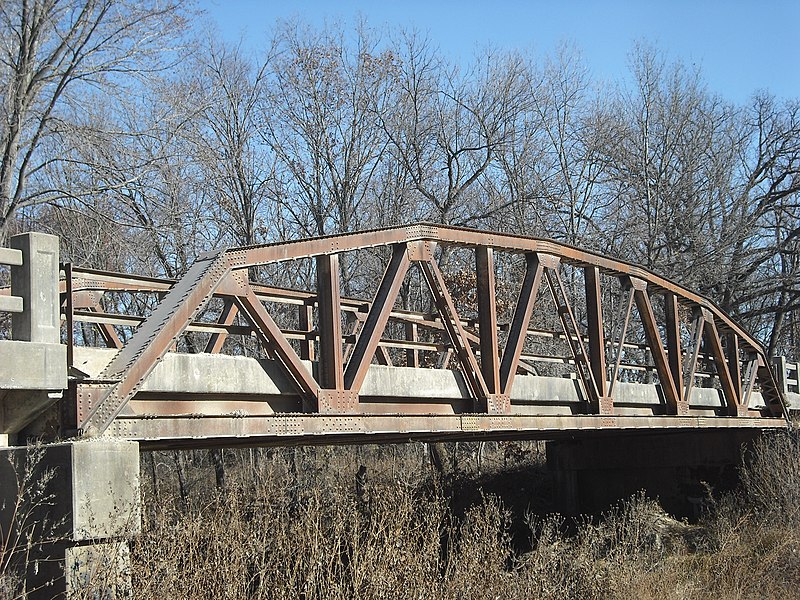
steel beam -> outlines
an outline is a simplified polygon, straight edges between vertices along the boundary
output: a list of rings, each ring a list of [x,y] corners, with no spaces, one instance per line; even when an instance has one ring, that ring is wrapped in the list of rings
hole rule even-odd
[[[359,392],[370,363],[373,357],[410,264],[406,246],[398,244],[393,247],[392,255],[380,283],[371,307],[356,343],[344,376],[344,384],[347,389]]]
[[[344,386],[343,361],[340,294],[339,262],[337,254],[316,256],[317,291],[318,297],[319,362],[319,379],[320,387],[324,389],[343,390]]]
[[[494,394],[501,394],[496,299],[495,274],[493,251],[490,247],[479,247],[475,249],[477,297],[479,325],[481,371],[489,393]]]
[[[465,378],[478,405],[486,405],[490,395],[468,338],[439,268],[433,259],[419,262],[425,280],[432,294],[453,347]]]
[[[665,326],[667,341],[667,350],[669,365],[679,398],[683,398],[683,379],[682,356],[680,322],[678,298],[674,293],[669,292],[664,295],[666,321]]]
[[[219,318],[216,323],[227,327],[233,325],[239,309],[232,298],[226,298]],[[206,345],[204,352],[209,353],[216,353],[220,352],[227,337],[227,331],[223,332],[216,332],[212,333]]]
[[[680,408],[679,404],[682,400],[678,395],[658,328],[650,299],[646,289],[646,283],[639,281],[635,281],[631,283],[634,290],[634,296],[638,311],[642,320],[643,327],[664,395],[668,408],[677,415]]]
[[[625,343],[632,307],[635,301],[669,413],[689,415],[695,377],[714,376],[698,369],[703,341],[714,362],[729,414],[755,416],[746,409],[754,389],[761,391],[772,415],[786,415],[782,392],[776,385],[762,346],[711,302],[638,266],[549,241],[426,224],[224,251],[201,258],[179,282],[74,268],[62,289],[71,291],[65,305],[68,322],[85,321],[98,324],[108,345],[117,323],[136,330],[96,380],[86,379],[78,426],[97,434],[116,419],[131,417],[129,404],[167,351],[175,347],[178,337],[189,330],[211,334],[206,350],[219,351],[226,335],[258,335],[270,357],[274,355],[304,401],[304,411],[358,411],[358,395],[371,363],[392,364],[389,347],[405,352],[405,364],[422,369],[421,352],[441,354],[440,368],[449,368],[453,351],[474,403],[473,410],[500,413],[510,412],[509,398],[518,371],[536,373],[536,362],[574,363],[592,410],[615,418],[625,413],[627,405],[614,409],[612,401],[620,369],[652,369],[648,364],[623,364],[623,349],[642,345]],[[393,253],[373,301],[340,297],[338,254],[374,246],[389,246]],[[445,249],[470,248],[475,250],[477,321],[461,319],[433,253],[437,245]],[[307,257],[316,260],[318,283],[316,292],[280,289],[246,282],[249,267]],[[494,260],[497,252],[526,254],[526,271],[511,323],[498,325]],[[76,299],[96,290],[165,295],[150,316],[104,314],[96,304],[82,307]],[[410,262],[417,262],[438,310],[436,315],[394,310],[393,306]],[[618,338],[606,339],[602,312],[603,282],[619,278],[628,297],[620,304],[626,315]],[[530,320],[544,273],[548,279],[564,333],[530,330]],[[557,270],[560,263],[583,270],[587,317],[585,336],[573,310],[575,298],[570,296]],[[570,356],[549,356],[524,351],[528,335],[566,340]],[[299,310],[297,331],[279,328],[263,304],[264,300]],[[694,339],[682,357],[680,310],[695,310]],[[222,316],[213,324],[199,314],[213,295],[226,301]],[[342,316],[363,316],[361,331],[342,333]],[[658,323],[650,300],[653,294],[665,297],[664,323]],[[606,346],[617,351],[611,378],[607,381]],[[255,328],[234,326],[237,307]],[[406,339],[391,339],[387,326],[391,320]],[[498,349],[499,330],[509,332],[502,354]],[[308,361],[319,360],[319,382],[314,379]],[[311,323],[314,306],[318,306],[317,328]],[[442,331],[449,345],[438,342]],[[411,403],[404,411],[423,405]],[[616,423],[609,417],[604,426]]]
[[[600,273],[598,267],[585,267],[584,272],[585,289],[587,312],[587,326],[590,367],[600,399],[608,398],[608,385],[606,377],[605,339],[603,325],[601,297]],[[596,410],[600,410],[599,404]]]
[[[97,435],[105,430],[133,396],[161,358],[171,347],[175,340],[196,317],[230,269],[230,259],[223,250],[205,255],[195,262],[183,278],[174,285],[162,300],[145,323],[140,326],[125,346],[120,349],[101,375],[101,379],[118,381],[92,408],[85,421],[79,425],[84,432]]]
[[[250,320],[255,325],[257,334],[265,344],[270,346],[276,357],[280,361],[287,373],[295,383],[304,402],[305,410],[317,410],[316,404],[319,393],[319,386],[295,352],[259,299],[251,289],[238,298],[239,308]]]
[[[526,255],[526,269],[522,285],[516,305],[500,366],[500,381],[503,394],[510,395],[527,333],[531,315],[541,283],[543,268],[538,254],[530,253]]]
[[[710,345],[714,361],[729,413],[734,416],[742,412],[746,413],[746,407],[742,407],[739,403],[740,392],[736,390],[737,385],[734,384],[718,331],[712,314],[708,313],[705,317],[705,327],[706,341]]]

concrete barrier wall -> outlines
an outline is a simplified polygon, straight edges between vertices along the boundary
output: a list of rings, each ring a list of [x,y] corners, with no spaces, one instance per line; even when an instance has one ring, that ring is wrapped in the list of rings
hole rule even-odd
[[[156,367],[142,387],[142,393],[170,395],[181,394],[207,395],[268,396],[295,395],[294,388],[275,361],[215,354],[189,354],[169,353]],[[417,400],[446,401],[468,400],[470,396],[462,376],[457,371],[371,365],[359,395],[367,402],[390,398],[405,398]],[[512,400],[517,412],[526,413],[525,406],[531,406],[531,412],[544,413],[547,406],[558,407],[579,404],[580,396],[576,379],[522,375],[515,378]],[[655,385],[620,382],[617,386],[615,404],[621,414],[663,404],[659,387]],[[116,350],[75,347],[75,367],[90,377],[96,377],[115,354]],[[695,387],[692,392],[690,407],[712,411],[724,406],[720,390]],[[751,399],[751,408],[764,404],[760,394],[754,393]],[[317,365],[305,361],[306,366],[313,371]]]

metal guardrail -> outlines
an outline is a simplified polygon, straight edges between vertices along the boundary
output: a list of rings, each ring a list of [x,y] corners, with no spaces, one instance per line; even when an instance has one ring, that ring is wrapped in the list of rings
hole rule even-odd
[[[785,357],[781,356],[773,358],[774,371],[776,374],[778,386],[781,388],[784,394],[791,393],[796,394],[800,394],[800,362],[790,362]]]

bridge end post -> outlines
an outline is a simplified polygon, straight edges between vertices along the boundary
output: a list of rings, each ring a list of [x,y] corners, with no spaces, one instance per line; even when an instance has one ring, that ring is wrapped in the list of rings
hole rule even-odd
[[[0,363],[3,367],[0,384],[0,447],[13,444],[23,429],[40,417],[45,420],[47,411],[57,403],[67,385],[66,347],[61,344],[61,328],[59,290],[59,237],[51,235],[32,232],[13,236],[10,240],[11,251],[18,257],[11,264],[11,299],[16,300],[20,306],[11,311],[11,339],[0,341]]]
[[[23,256],[22,265],[12,267],[11,277],[12,295],[22,297],[24,311],[12,314],[12,331],[13,339],[22,341],[60,344],[59,272],[59,240],[57,236],[31,232],[14,236],[10,240],[11,248],[21,251]]]
[[[59,597],[67,600],[87,596],[112,599],[130,597],[131,589],[128,539],[140,533],[139,449],[137,442],[103,439],[60,443],[43,446],[14,447],[0,449],[0,525],[11,534],[9,550],[18,573],[24,577],[25,596],[31,600]]]

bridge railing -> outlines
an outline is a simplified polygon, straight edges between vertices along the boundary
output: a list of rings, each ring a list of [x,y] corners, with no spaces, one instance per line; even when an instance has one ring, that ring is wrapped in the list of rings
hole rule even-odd
[[[9,313],[19,313],[23,311],[23,297],[11,295],[11,289],[9,285],[0,289],[0,312]],[[7,267],[18,267],[23,265],[23,258],[21,250],[10,248],[0,247],[0,266]]]
[[[63,319],[71,335],[67,336],[71,367],[75,346],[112,348],[119,349],[151,312],[159,300],[176,282],[172,279],[147,277],[81,268],[65,265],[67,276],[61,284]],[[440,334],[444,328],[441,319],[429,313],[394,309],[388,317],[399,336],[382,335],[378,343],[377,364],[446,369],[455,349],[446,340],[430,341],[430,334]],[[313,320],[313,314],[317,307],[317,295],[311,292],[252,283],[259,300],[280,306],[284,313],[293,313],[297,327],[281,327],[282,334],[296,345],[303,360],[317,360],[319,334]],[[201,345],[183,343],[183,350],[212,353],[220,352],[224,343],[236,337],[254,338],[256,329],[251,325],[243,325],[224,317],[225,307],[221,302],[187,325],[185,332],[203,335]],[[648,344],[627,341],[621,346],[630,354],[637,353],[638,360],[620,358],[619,369],[622,379],[652,382],[656,372]],[[357,337],[357,331],[372,303],[361,299],[341,297],[341,309],[345,321],[351,325],[342,338],[345,354],[351,351]],[[575,366],[575,359],[567,355],[537,353],[529,347],[520,354],[520,370],[537,375],[536,366],[561,364]],[[711,353],[700,352],[694,377],[701,381],[713,379],[716,374]],[[527,338],[566,343],[566,337],[563,331],[528,328]],[[476,319],[462,320],[462,326],[474,329],[477,325]],[[498,322],[498,331],[507,332],[512,325],[507,322]],[[589,337],[582,334],[572,337],[588,345]],[[791,375],[795,363],[788,363],[785,367]],[[618,342],[608,338],[607,350]],[[177,343],[172,350],[180,350]],[[775,362],[776,373],[780,365]]]
[[[38,233],[28,233],[11,237],[10,248],[0,248],[0,264],[10,266],[10,286],[0,290],[0,312],[11,314],[10,336],[6,326],[6,339],[0,340],[0,446],[12,434],[16,433],[55,403],[67,386],[66,348],[61,343],[61,320],[59,306],[59,242],[57,237]]]
[[[131,427],[157,435],[179,430],[181,418],[308,414],[327,415],[383,414],[596,415],[585,422],[614,426],[630,416],[672,417],[677,424],[693,417],[774,418],[785,416],[784,398],[761,344],[712,302],[638,266],[547,240],[434,225],[412,226],[211,252],[199,258],[179,281],[71,269],[63,290],[69,343],[111,348],[70,364],[86,374],[78,385],[73,426],[79,432]],[[196,386],[202,367],[224,371],[226,361],[169,357],[176,354],[224,354],[259,359],[269,382],[243,400],[242,387]],[[152,384],[157,371],[175,373],[180,364],[195,378],[179,389]],[[354,265],[361,269],[360,298],[348,297],[339,275]],[[302,291],[258,283],[287,274],[309,283]],[[385,366],[411,368],[417,372],[384,371]],[[228,426],[206,420],[211,432]]]
[[[786,400],[787,408],[794,413],[800,411],[800,362],[792,362],[787,360],[786,357],[780,356],[774,358],[772,362],[777,384],[782,391]]]
[[[59,301],[59,242],[56,236],[38,233],[27,233],[11,237],[9,248],[0,248],[0,265],[10,266],[10,285],[0,290],[0,312],[12,313],[11,340],[59,344],[61,340]]]

